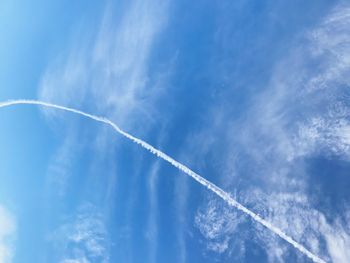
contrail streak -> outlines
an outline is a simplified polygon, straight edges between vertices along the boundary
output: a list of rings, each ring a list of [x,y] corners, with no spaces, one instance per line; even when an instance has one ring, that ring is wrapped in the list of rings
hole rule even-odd
[[[133,142],[139,145],[158,157],[166,161],[189,176],[202,185],[217,195],[229,204],[251,217],[255,221],[261,224],[274,233],[286,241],[316,263],[324,263],[326,262],[307,249],[285,233],[280,228],[276,227],[234,199],[226,192],[214,184],[204,178],[187,167],[151,145],[144,141],[135,137],[119,128],[117,125],[107,118],[94,115],[75,109],[42,101],[36,100],[27,100],[21,99],[19,100],[12,100],[4,102],[0,102],[0,108],[23,104],[38,105],[75,113],[111,126],[115,131]]]

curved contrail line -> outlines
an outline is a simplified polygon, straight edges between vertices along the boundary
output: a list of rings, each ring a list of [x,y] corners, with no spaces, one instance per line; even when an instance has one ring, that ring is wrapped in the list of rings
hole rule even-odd
[[[261,224],[297,249],[306,256],[317,263],[324,263],[326,262],[314,254],[280,229],[264,219],[234,199],[226,192],[217,186],[174,159],[141,139],[135,137],[119,128],[117,125],[107,118],[91,114],[75,109],[38,100],[30,100],[20,99],[18,100],[11,100],[3,102],[0,102],[0,108],[24,104],[45,106],[45,107],[58,109],[69,112],[75,113],[105,124],[109,125],[118,133],[135,143],[139,145],[158,157],[164,160],[183,172],[202,185],[220,197],[230,205],[236,208],[252,218],[255,221]]]

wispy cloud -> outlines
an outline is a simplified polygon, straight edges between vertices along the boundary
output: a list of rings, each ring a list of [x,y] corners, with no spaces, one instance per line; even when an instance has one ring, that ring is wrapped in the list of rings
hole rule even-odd
[[[344,262],[349,253],[348,245],[350,232],[341,219],[349,212],[344,209],[333,214],[333,221],[329,222],[319,208],[314,206],[313,199],[323,197],[310,196],[308,189],[315,187],[309,184],[310,175],[303,165],[311,157],[334,158],[349,161],[350,146],[349,141],[349,119],[350,107],[348,94],[350,66],[349,56],[350,52],[350,10],[347,4],[337,6],[313,29],[306,32],[303,37],[282,59],[277,62],[268,86],[255,94],[249,109],[245,113],[244,118],[230,120],[228,112],[221,108],[218,115],[229,121],[220,123],[227,132],[226,136],[231,145],[222,153],[227,156],[226,170],[233,172],[236,176],[231,176],[232,172],[224,178],[228,186],[240,183],[235,189],[243,184],[244,188],[239,190],[240,200],[281,228],[317,253],[335,262]],[[217,252],[229,253],[234,245],[242,242],[235,237],[240,233],[240,238],[247,240],[247,236],[241,234],[240,228],[227,233],[217,221],[211,221],[221,209],[210,204],[207,208],[198,212],[195,223],[209,243],[216,242]],[[289,248],[279,242],[264,231],[257,231],[256,236],[260,238],[259,245],[267,250],[271,262],[284,262],[289,253]],[[226,247],[227,239],[231,240],[231,248],[219,250]],[[233,163],[230,156],[236,156]],[[220,212],[225,216],[225,211]]]
[[[153,164],[151,168],[148,182],[149,194],[150,209],[147,226],[147,231],[146,235],[148,239],[149,244],[149,263],[153,263],[157,262],[158,244],[158,240],[159,230],[158,226],[159,222],[158,217],[159,213],[158,198],[158,193],[159,171],[160,165],[158,160],[157,162]]]
[[[331,258],[334,262],[345,263],[349,261],[350,255],[350,230],[349,226],[345,226],[338,220],[336,220],[334,225],[332,226],[327,225],[323,224],[324,230],[323,232],[325,237],[329,253]],[[346,222],[349,222],[350,218],[350,210],[347,210],[347,217]]]
[[[245,221],[237,212],[228,207],[221,205],[218,200],[212,199],[205,207],[200,209],[197,213],[195,219],[195,223],[198,228],[203,236],[208,240],[207,248],[218,253],[222,253],[229,249],[229,245],[231,241],[233,235],[239,231],[240,233],[240,237],[244,237],[244,233],[243,229],[237,229],[241,223]],[[240,251],[235,250],[238,255]]]
[[[178,245],[179,251],[178,257],[177,261],[180,263],[184,263],[188,262],[188,255],[186,242],[188,225],[187,219],[188,213],[187,213],[189,193],[190,189],[186,178],[179,176],[175,181],[174,191],[174,195],[175,199],[174,198],[176,212],[177,216],[177,223],[178,225],[176,233],[176,237]]]
[[[137,0],[126,3],[123,12],[114,12],[116,7],[111,4],[107,5],[101,24],[94,37],[84,37],[84,32],[78,32],[69,50],[62,56],[56,59],[56,62],[50,65],[42,79],[39,95],[42,100],[60,103],[64,103],[65,105],[79,107],[83,105],[90,106],[93,110],[104,114],[124,125],[131,124],[130,115],[139,120],[144,118],[150,119],[153,113],[152,102],[161,91],[152,78],[158,78],[149,73],[150,69],[149,59],[158,36],[166,24],[167,20],[167,1],[150,0],[144,1]]]
[[[46,194],[51,194],[57,195],[62,198],[66,193],[67,188],[71,174],[72,165],[71,161],[76,152],[76,149],[72,148],[74,139],[73,133],[65,138],[63,143],[59,147],[59,148],[49,164],[47,173],[50,174],[48,181],[48,189],[54,189],[54,191]]]
[[[15,252],[14,241],[16,233],[16,223],[15,218],[6,208],[1,205],[0,206],[0,262],[3,263],[11,263]]]
[[[350,230],[348,226],[344,226],[340,223],[345,221],[341,220],[342,215],[333,217],[334,222],[329,222],[323,213],[310,205],[310,201],[307,194],[301,192],[285,193],[278,193],[267,195],[257,190],[253,195],[251,202],[267,204],[267,208],[260,210],[262,214],[266,214],[270,221],[271,221],[287,230],[289,234],[296,237],[304,243],[310,244],[313,250],[322,255],[322,250],[327,249],[328,253],[323,257],[327,257],[334,262],[346,262],[344,260],[349,253],[348,247],[350,234]],[[262,231],[258,231],[258,236],[265,245],[269,251],[273,247],[278,248],[275,254],[270,254],[270,261],[273,262],[279,257],[283,262],[283,255],[287,252],[287,248],[283,245],[270,238]],[[345,209],[344,214],[349,214],[349,210]]]
[[[67,218],[63,225],[56,229],[50,237],[50,241],[52,242],[56,254],[51,256],[63,262],[109,262],[110,252],[108,242],[109,238],[103,216],[97,209],[91,205],[84,205],[75,213],[77,214]]]

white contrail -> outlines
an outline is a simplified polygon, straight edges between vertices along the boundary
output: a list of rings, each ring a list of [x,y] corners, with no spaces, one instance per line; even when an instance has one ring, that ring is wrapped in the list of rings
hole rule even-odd
[[[27,100],[21,99],[19,100],[12,100],[4,102],[0,102],[0,108],[23,104],[35,105],[39,105],[51,108],[54,108],[82,115],[96,121],[110,125],[115,131],[127,138],[133,142],[139,145],[158,157],[168,162],[191,177],[196,181],[219,196],[230,205],[250,216],[252,219],[261,224],[273,232],[293,246],[316,263],[324,263],[326,262],[307,249],[285,233],[280,228],[276,227],[252,211],[244,206],[234,199],[226,192],[214,184],[210,182],[184,165],[180,163],[161,151],[144,141],[135,137],[119,128],[115,123],[106,118],[90,114],[79,110],[42,101],[34,100]]]

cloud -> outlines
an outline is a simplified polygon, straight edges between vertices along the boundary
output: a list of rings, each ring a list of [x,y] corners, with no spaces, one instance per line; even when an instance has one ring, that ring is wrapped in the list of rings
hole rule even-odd
[[[325,234],[328,250],[333,261],[334,262],[345,263],[349,261],[350,255],[350,249],[349,251],[350,243],[350,235],[349,231],[345,232],[340,225],[337,229],[332,228]]]
[[[330,223],[325,217],[323,213],[312,207],[306,194],[301,192],[283,193],[284,192],[270,194],[268,195],[256,187],[255,190],[246,194],[244,203],[252,207],[261,215],[273,224],[285,230],[287,234],[298,240],[303,244],[307,244],[313,252],[332,262],[344,262],[348,259],[349,251],[350,231],[349,227],[340,223],[345,221],[338,217],[334,217],[334,223]],[[256,230],[252,238],[252,232],[245,229],[246,218],[224,206],[215,200],[211,200],[205,208],[198,211],[195,220],[196,226],[207,241],[206,245],[208,249],[217,253],[224,253],[231,257],[241,260],[245,256],[245,252],[249,243],[265,248],[268,262],[285,262],[290,247],[285,243],[278,239],[259,225],[253,225]],[[300,254],[296,254],[297,260],[302,262],[304,259]],[[349,215],[349,210],[346,209],[345,214]]]
[[[228,207],[223,205],[217,200],[211,199],[208,205],[198,211],[195,220],[195,224],[203,236],[208,240],[207,247],[208,249],[218,253],[223,253],[229,248],[229,244],[231,240],[233,235],[239,231],[237,229],[241,223],[246,219],[235,211]],[[240,235],[243,236],[243,230]]]
[[[188,206],[187,204],[189,196],[189,191],[190,191],[187,178],[184,177],[180,174],[179,173],[174,183],[175,183],[174,190],[174,194],[175,200],[174,200],[177,218],[176,218],[178,226],[176,232],[176,238],[179,250],[177,262],[183,263],[187,262],[188,255],[186,241],[186,235],[187,231],[186,230],[188,226],[187,219],[188,214],[187,211]]]
[[[347,226],[342,226],[341,216],[334,216],[332,222],[326,219],[324,214],[310,205],[310,201],[305,193],[300,192],[288,193],[277,193],[269,195],[260,192],[256,192],[250,202],[255,203],[264,203],[265,209],[258,212],[266,215],[270,221],[284,229],[292,236],[295,237],[303,243],[307,244],[317,253],[323,255],[324,258],[333,262],[346,262],[345,258],[350,254],[349,246],[350,230]],[[278,253],[273,254],[269,254],[269,262],[274,262],[278,257],[283,263],[283,255],[287,252],[287,248],[282,244],[276,244],[276,241],[267,237],[266,232],[258,231],[258,237],[262,240],[269,250],[274,247],[279,249]],[[344,215],[349,214],[349,210],[345,209]],[[327,252],[321,252],[327,248]]]
[[[84,256],[83,258],[75,259],[66,259],[60,262],[63,263],[89,263],[89,262]]]
[[[49,184],[48,188],[54,190],[48,194],[56,194],[60,197],[65,196],[71,175],[72,161],[74,155],[76,154],[77,150],[73,148],[73,142],[76,138],[72,135],[70,135],[65,138],[63,143],[59,147],[59,148],[49,163],[48,169],[47,173],[50,174],[49,178],[47,183]]]
[[[348,210],[344,209],[332,213],[332,221],[315,204],[314,200],[323,198],[322,191],[308,192],[316,186],[308,184],[311,176],[306,168],[309,158],[339,159],[348,162],[350,158],[349,130],[350,124],[349,118],[350,108],[348,90],[350,83],[350,26],[349,5],[342,4],[335,7],[315,28],[308,31],[299,39],[295,41],[296,46],[292,48],[277,62],[271,74],[269,83],[254,94],[250,104],[242,117],[232,119],[230,110],[222,106],[207,116],[212,116],[208,123],[218,120],[219,130],[226,130],[221,135],[229,144],[221,147],[222,158],[227,163],[219,162],[222,170],[228,172],[220,178],[223,186],[237,191],[241,202],[276,225],[317,254],[334,262],[345,262],[350,250],[348,245],[350,233],[342,219]],[[220,220],[220,213],[224,219],[231,217],[217,204],[210,202],[206,209],[198,211],[195,222],[199,230],[208,242],[208,249],[228,255],[243,243],[245,249],[251,236],[241,233],[242,229],[238,227],[229,232],[223,226],[226,221]],[[284,262],[290,255],[290,249],[285,243],[261,229],[255,233],[258,246],[263,247],[270,262]],[[206,148],[218,147],[216,139]],[[212,134],[212,126],[202,134]],[[297,254],[299,261],[304,260]]]
[[[149,194],[150,210],[147,225],[147,230],[146,235],[148,239],[149,244],[149,262],[153,263],[157,262],[158,244],[158,237],[159,231],[158,227],[159,221],[158,217],[159,213],[158,198],[158,182],[160,166],[159,161],[152,165],[150,173],[148,182]]]
[[[12,262],[12,257],[13,259],[15,249],[14,246],[14,241],[16,233],[16,222],[14,216],[4,207],[0,205],[0,262],[3,263],[7,263]]]
[[[53,233],[50,238],[56,254],[52,256],[57,258],[61,262],[108,262],[110,257],[109,246],[109,239],[103,215],[99,212],[97,208],[88,204],[81,207],[74,216],[67,218],[65,223],[64,223],[57,229]]]
[[[133,123],[129,117],[132,116],[138,120],[147,119],[152,119],[153,108],[152,103],[161,91],[156,83],[159,79],[158,73],[150,73],[149,59],[158,36],[166,24],[167,18],[167,1],[147,0],[148,1],[135,0],[127,3],[124,7],[124,12],[113,12],[117,8],[111,4],[107,5],[98,32],[92,37],[84,37],[84,32],[77,33],[70,48],[49,67],[43,77],[40,85],[39,98],[43,100],[58,103],[77,108],[83,106],[112,118],[124,126]]]

